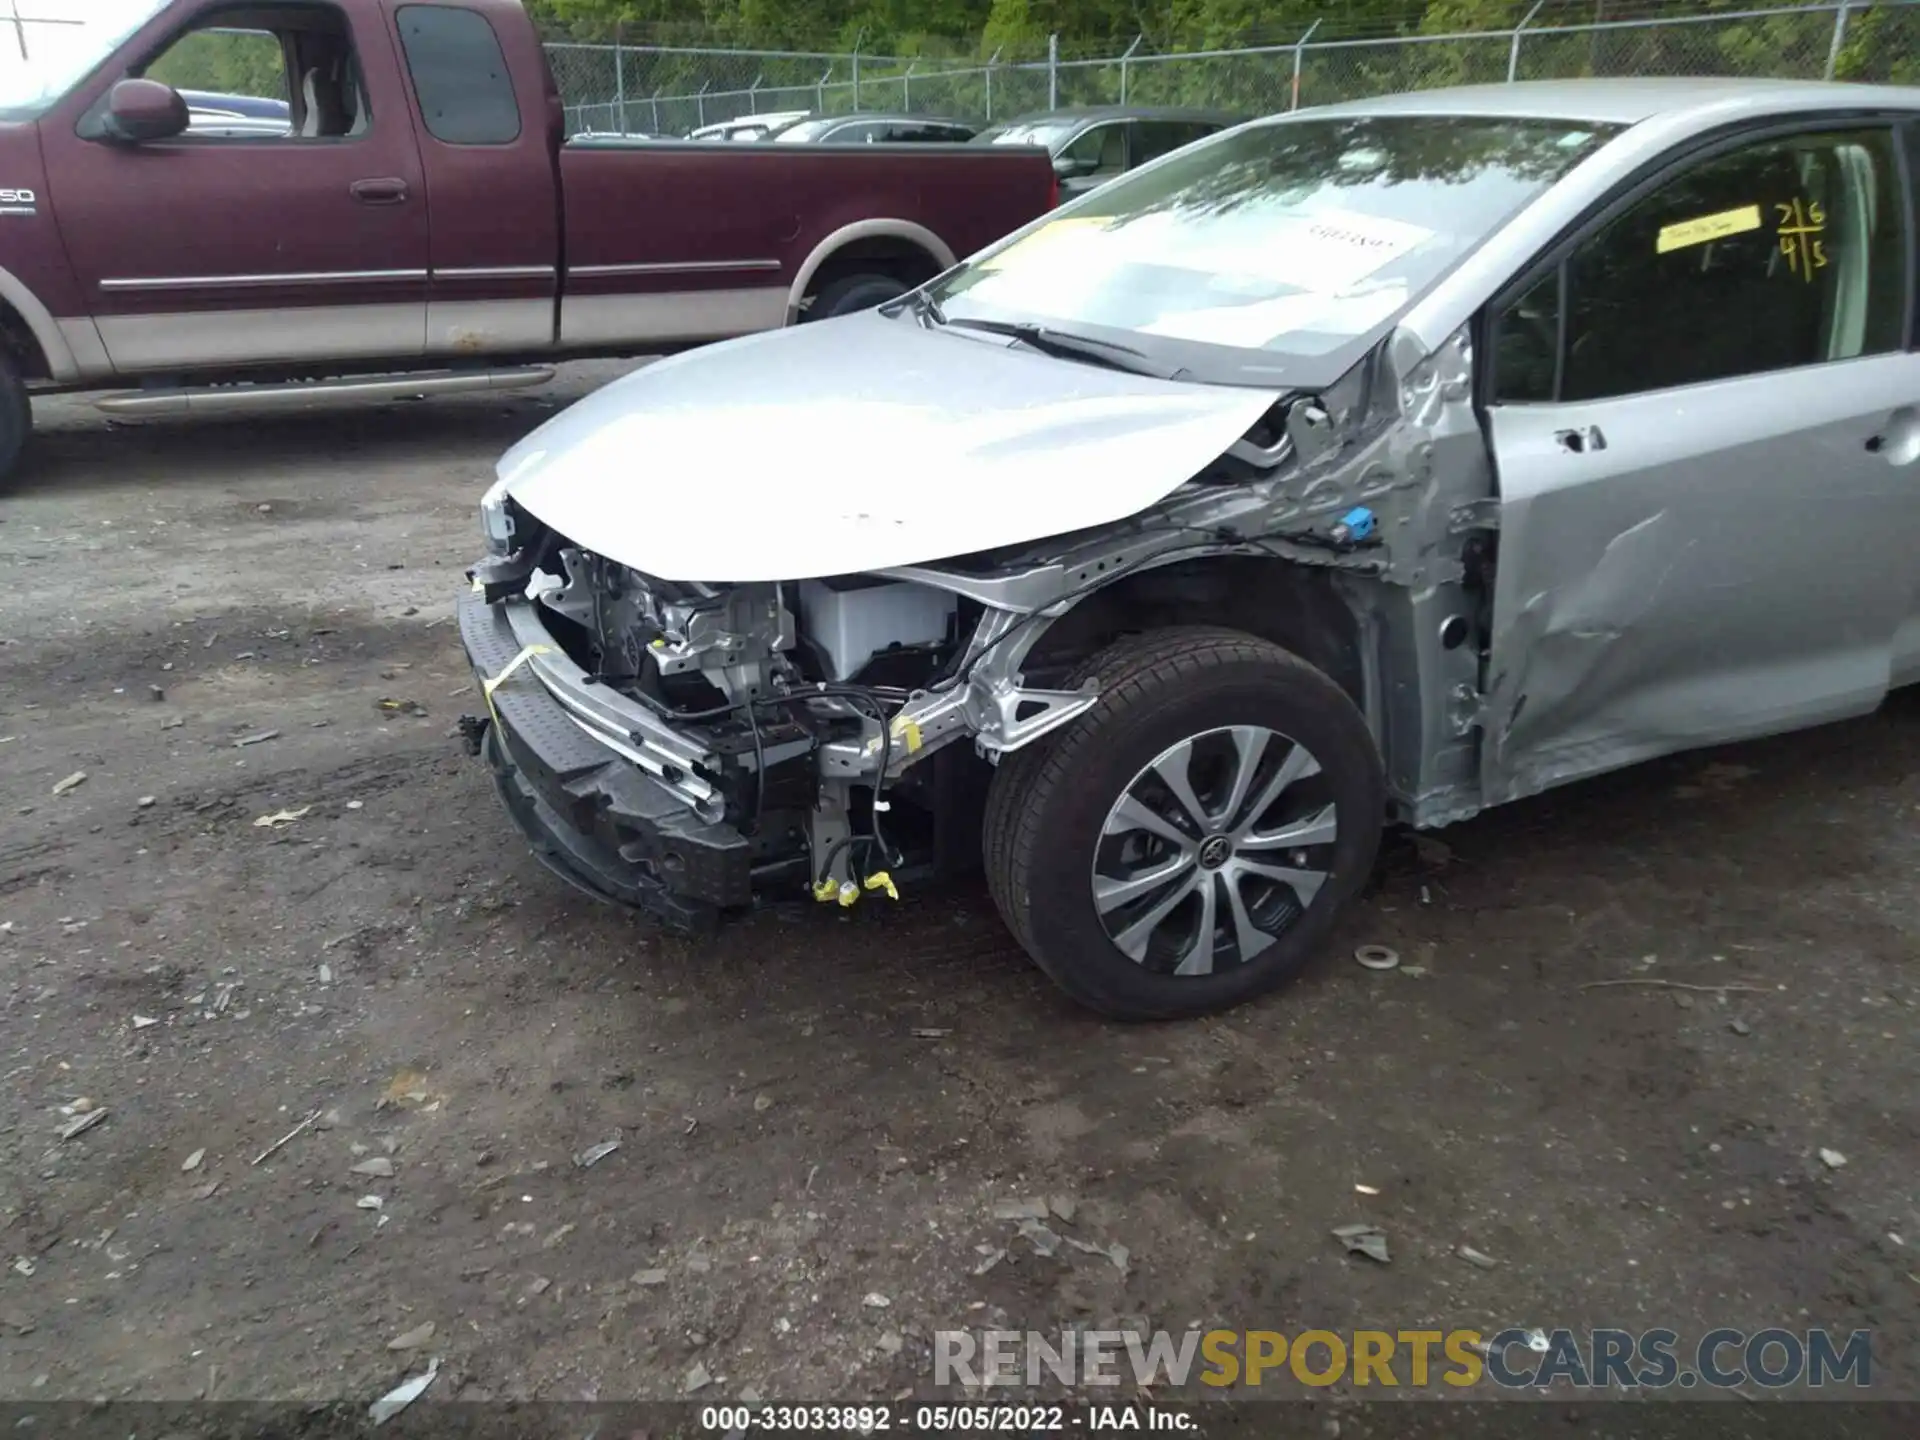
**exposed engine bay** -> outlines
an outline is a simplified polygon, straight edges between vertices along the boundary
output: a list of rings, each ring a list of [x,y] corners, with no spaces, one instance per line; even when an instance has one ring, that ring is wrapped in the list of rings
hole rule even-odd
[[[530,672],[583,735],[632,763],[679,813],[669,814],[605,781],[572,781],[577,827],[598,828],[623,865],[678,896],[679,919],[693,921],[772,892],[850,905],[874,891],[891,894],[912,866],[979,850],[977,794],[1001,758],[1070,723],[1097,700],[1098,686],[1074,673],[1088,655],[1129,627],[1246,612],[1330,672],[1381,722],[1390,757],[1395,726],[1420,734],[1395,788],[1420,819],[1472,810],[1470,723],[1437,740],[1426,716],[1391,717],[1374,662],[1382,645],[1399,644],[1435,694],[1479,694],[1479,647],[1397,637],[1482,629],[1473,582],[1472,502],[1487,493],[1482,445],[1465,405],[1471,353],[1465,336],[1400,377],[1386,351],[1323,394],[1279,396],[1257,423],[1153,507],[1120,522],[965,556],[859,574],[726,584],[660,580],[552,530],[499,484],[482,509],[492,555],[473,569],[474,592],[462,626],[492,703],[515,689],[507,670]],[[721,872],[676,847],[675,833],[728,851]],[[1389,543],[1415,525],[1422,544]]]

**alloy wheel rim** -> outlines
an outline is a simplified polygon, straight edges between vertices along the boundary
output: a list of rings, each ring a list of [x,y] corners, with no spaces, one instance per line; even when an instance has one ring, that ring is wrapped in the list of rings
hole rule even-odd
[[[1305,913],[1330,877],[1339,819],[1322,766],[1305,745],[1275,729],[1242,725],[1207,730],[1172,745],[1138,771],[1109,810],[1096,845],[1091,881],[1094,909],[1109,940],[1130,959],[1148,969],[1177,976],[1203,976],[1244,965],[1269,949]]]

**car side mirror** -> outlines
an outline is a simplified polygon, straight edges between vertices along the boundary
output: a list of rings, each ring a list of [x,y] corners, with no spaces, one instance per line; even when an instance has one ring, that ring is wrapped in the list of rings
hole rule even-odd
[[[103,129],[106,138],[126,144],[135,144],[169,138],[185,133],[190,121],[189,106],[176,90],[160,82],[143,78],[129,78],[117,82],[110,91]]]

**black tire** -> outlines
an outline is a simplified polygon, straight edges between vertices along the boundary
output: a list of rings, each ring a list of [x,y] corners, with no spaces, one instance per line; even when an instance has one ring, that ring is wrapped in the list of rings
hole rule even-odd
[[[906,294],[911,287],[892,276],[876,273],[850,275],[829,283],[819,291],[807,312],[808,320],[820,320],[870,309]]]
[[[4,349],[0,349],[0,493],[8,489],[21,462],[32,427],[31,402],[15,361]]]
[[[1346,693],[1323,673],[1276,645],[1238,631],[1196,626],[1127,637],[1096,656],[1075,679],[1097,678],[1102,696],[1088,712],[1057,734],[1006,757],[995,772],[983,827],[984,856],[991,898],[1017,940],[1045,973],[1077,1002],[1110,1018],[1133,1021],[1185,1018],[1224,1010],[1281,986],[1314,955],[1371,872],[1385,821],[1385,789],[1381,761],[1364,718]],[[1261,725],[1305,747],[1321,766],[1313,783],[1338,815],[1337,837],[1316,853],[1329,878],[1268,947],[1249,961],[1203,975],[1175,976],[1129,958],[1109,937],[1093,904],[1093,865],[1108,813],[1147,764],[1184,740],[1233,725]]]

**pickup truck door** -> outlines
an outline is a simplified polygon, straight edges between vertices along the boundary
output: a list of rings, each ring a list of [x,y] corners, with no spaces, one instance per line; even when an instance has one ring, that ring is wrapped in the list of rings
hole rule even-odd
[[[500,31],[482,11],[454,4],[399,4],[391,21],[414,97],[427,196],[434,218],[426,334],[428,353],[455,355],[538,351],[556,342],[559,239],[555,145],[560,100],[535,32],[524,20]]]
[[[379,29],[333,5],[292,3],[248,11],[275,28],[237,32],[219,24],[231,6],[168,11],[156,32],[144,33],[42,126],[53,207],[73,269],[114,368],[123,373],[418,357],[424,349],[430,236],[420,163],[389,38]],[[244,46],[256,72],[275,75],[292,112],[287,134],[188,133],[166,140],[125,146],[105,139],[100,124],[112,84],[131,74],[164,78],[193,48],[216,38],[230,49]]]
[[[1907,258],[1913,239],[1894,127],[1851,119],[1723,141],[1628,192],[1493,308],[1487,417],[1501,497],[1482,780],[1493,802],[1685,748],[1780,732],[1870,711],[1916,662],[1915,554],[1920,551],[1920,359],[1910,351],[1913,309]]]

